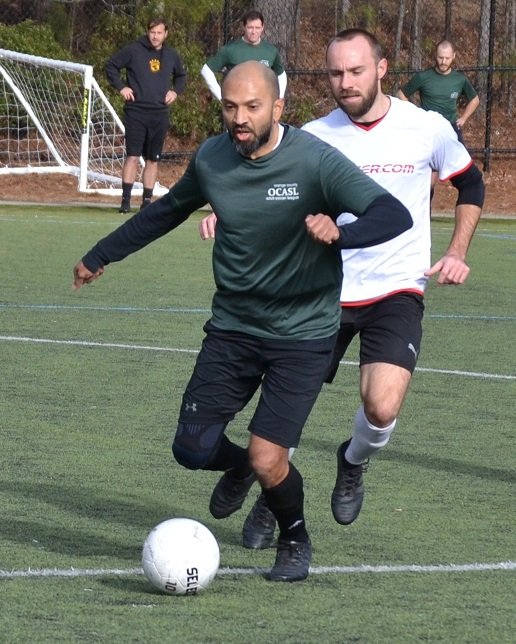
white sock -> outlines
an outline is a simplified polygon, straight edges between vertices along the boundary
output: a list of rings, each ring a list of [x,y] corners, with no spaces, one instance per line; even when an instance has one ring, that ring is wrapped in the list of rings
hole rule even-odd
[[[291,460],[293,455],[296,450],[296,448],[292,448],[294,447],[290,448],[289,449],[288,458],[289,462]]]
[[[363,405],[361,405],[358,410],[355,416],[353,433],[351,441],[347,448],[344,456],[349,463],[358,465],[364,462],[373,454],[380,450],[388,443],[390,436],[396,425],[396,418],[392,423],[386,427],[380,428],[373,425],[368,421],[364,411]]]

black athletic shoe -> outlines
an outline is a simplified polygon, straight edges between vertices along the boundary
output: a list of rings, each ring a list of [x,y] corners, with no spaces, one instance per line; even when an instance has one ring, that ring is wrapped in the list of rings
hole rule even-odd
[[[331,500],[331,506],[333,515],[336,521],[340,524],[347,525],[352,523],[356,519],[360,512],[364,497],[363,474],[367,469],[368,462],[358,465],[351,465],[345,461],[344,454],[351,440],[348,440],[339,447],[337,451],[337,458],[338,466],[337,477]]]
[[[120,207],[118,212],[121,214],[125,214],[129,212],[130,212],[130,202],[125,200],[122,200]]]
[[[304,542],[289,541],[280,539],[278,541],[276,558],[274,566],[265,576],[269,581],[278,581],[291,582],[304,580],[308,576],[312,553],[312,549],[310,541]]]
[[[150,205],[151,201],[150,197],[149,199],[144,199],[141,204],[140,209],[141,210],[147,206]]]
[[[276,519],[274,515],[268,507],[265,497],[263,493],[258,496],[256,501],[246,518],[243,525],[243,547],[250,549],[264,549],[270,547],[273,541],[276,524]]]
[[[216,485],[211,496],[209,508],[213,517],[219,519],[228,517],[236,511],[240,509],[250,489],[256,478],[254,472],[242,479],[236,478],[232,469],[225,472]]]

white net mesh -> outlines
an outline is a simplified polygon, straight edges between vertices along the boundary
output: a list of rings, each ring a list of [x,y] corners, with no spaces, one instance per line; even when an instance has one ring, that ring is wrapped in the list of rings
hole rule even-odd
[[[0,49],[0,173],[20,172],[62,172],[78,175],[79,190],[118,194],[121,188],[121,175],[124,158],[124,130],[121,121],[93,77],[90,66],[26,55]],[[136,190],[142,186],[135,183]]]

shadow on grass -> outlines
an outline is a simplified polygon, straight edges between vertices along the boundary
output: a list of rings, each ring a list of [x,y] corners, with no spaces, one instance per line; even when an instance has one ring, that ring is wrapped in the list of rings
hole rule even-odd
[[[241,523],[226,525],[198,516],[185,510],[184,501],[174,504],[173,495],[168,503],[150,502],[148,498],[129,500],[114,496],[106,496],[93,489],[85,487],[66,486],[61,483],[30,483],[23,481],[0,481],[0,492],[4,492],[13,497],[20,497],[54,506],[64,514],[60,516],[49,511],[46,523],[44,519],[6,519],[0,525],[0,535],[11,541],[25,544],[29,543],[46,551],[77,556],[110,556],[131,560],[139,559],[141,552],[141,533],[145,534],[155,525],[165,519],[178,516],[195,518],[204,523],[213,531],[219,541],[231,545],[241,545]],[[134,542],[135,529],[139,533]],[[209,503],[206,497],[206,511]],[[42,516],[39,508],[38,517]],[[112,524],[120,524],[118,528]]]
[[[379,457],[383,460],[407,464],[411,466],[415,465],[424,469],[455,474],[464,475],[487,480],[494,480],[509,483],[516,483],[516,474],[513,470],[509,470],[479,465],[475,463],[463,462],[459,460],[440,456],[438,457],[393,449],[388,448],[380,453]]]

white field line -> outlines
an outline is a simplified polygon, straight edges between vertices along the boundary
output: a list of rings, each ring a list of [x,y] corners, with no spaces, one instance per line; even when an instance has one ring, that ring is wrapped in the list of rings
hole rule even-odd
[[[21,336],[0,335],[0,341],[29,343],[63,345],[85,347],[99,347],[109,349],[142,350],[147,351],[179,353],[197,354],[199,350],[170,347],[130,344],[74,340],[59,340],[44,338],[36,338]],[[516,375],[510,375],[479,372],[473,372],[461,370],[455,370],[417,367],[415,371],[426,373],[434,373],[495,380],[507,380],[512,381],[516,380]],[[358,366],[358,362],[344,360],[339,364],[354,366]]]
[[[458,573],[496,571],[516,571],[516,561],[503,561],[505,562],[459,564],[443,564],[421,565],[414,564],[402,565],[375,565],[311,567],[309,572],[313,575],[338,574],[353,574],[368,573],[377,574],[384,573],[388,574],[411,573]],[[4,571],[0,569],[0,579],[11,579],[20,578],[24,579],[43,578],[77,578],[123,576],[143,576],[143,570],[139,567],[125,569],[113,568],[105,568],[35,569]],[[239,568],[223,567],[217,572],[217,576],[236,576],[264,574],[270,568]]]
[[[0,303],[0,309],[20,309],[36,311],[96,311],[112,313],[145,313],[188,314],[211,314],[211,308],[163,307],[145,307],[123,306],[79,305],[41,304],[30,304]],[[425,318],[457,320],[488,321],[511,322],[516,320],[516,316],[512,315],[507,316],[483,315],[425,313]]]

